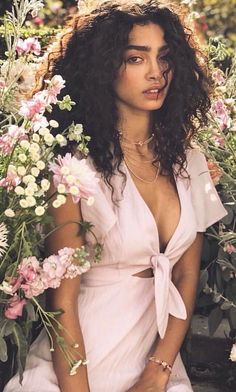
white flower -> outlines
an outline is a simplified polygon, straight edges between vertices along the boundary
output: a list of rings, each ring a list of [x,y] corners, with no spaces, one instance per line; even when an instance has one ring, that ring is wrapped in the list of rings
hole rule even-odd
[[[17,169],[17,173],[21,176],[25,176],[26,172],[26,168],[23,166],[19,166]]]
[[[45,168],[45,163],[43,161],[39,160],[36,164],[37,168],[40,170],[44,170]]]
[[[33,167],[32,169],[31,167],[31,174],[35,177],[37,177],[38,176],[40,171],[37,167]]]
[[[33,196],[35,192],[36,191],[32,188],[34,187],[28,186],[27,187],[25,190],[25,195],[28,196]]]
[[[57,136],[56,134],[56,138],[55,136],[57,142],[59,143],[61,147],[67,145],[67,141],[65,137],[62,135],[58,134]]]
[[[94,204],[95,198],[92,196],[90,196],[87,200],[87,204],[88,206],[92,206]]]
[[[25,154],[22,153],[18,155],[19,160],[24,163],[25,161],[26,163],[27,158]]]
[[[50,183],[47,179],[43,179],[42,181],[41,179],[41,188],[45,191],[47,191],[50,187]]]
[[[26,140],[21,140],[20,142],[20,146],[25,149],[28,150],[30,146],[30,143]]]
[[[23,187],[19,186],[18,185],[15,189],[15,193],[18,195],[24,195],[24,191],[25,192]]]
[[[39,154],[35,152],[31,152],[31,157],[32,161],[36,162],[40,160],[40,155]]]
[[[229,359],[234,362],[236,362],[236,343],[234,343],[231,350]]]
[[[67,199],[66,196],[59,194],[61,195],[57,195],[57,199],[61,204],[65,204]]]
[[[77,186],[76,188],[75,184],[73,187],[72,185],[69,189],[70,194],[75,196],[79,194],[79,191]]]
[[[41,149],[40,148],[39,144],[38,144],[34,142],[30,144],[30,149],[29,147],[30,152],[37,152]]]
[[[49,124],[52,128],[58,128],[59,127],[59,123],[55,120],[51,120],[50,119]]]
[[[41,142],[40,141],[40,138],[38,134],[34,133],[32,137],[33,141],[37,143]]]
[[[57,199],[53,201],[52,205],[54,208],[58,208],[62,205],[60,201]]]
[[[64,184],[59,184],[57,187],[57,191],[60,193],[65,193],[66,189]]]
[[[45,208],[42,206],[38,206],[37,208],[36,206],[35,213],[37,216],[42,216],[45,212]]]
[[[12,209],[8,208],[10,209],[6,209],[5,212],[4,212],[6,216],[10,218],[15,216],[15,213]]]
[[[79,368],[82,363],[82,360],[80,360],[76,362],[73,366],[70,371],[70,376],[72,376],[76,374],[77,373],[77,369]]]
[[[49,133],[50,134],[46,134],[44,137],[44,140],[47,145],[50,146],[52,145],[54,140],[54,136],[53,135]]]
[[[32,182],[35,182],[35,177],[31,175],[27,175],[23,177],[22,181],[26,184],[28,184]]]
[[[48,128],[42,127],[44,128],[40,128],[38,132],[41,136],[45,136],[46,134],[50,133],[50,130]]]
[[[31,207],[35,205],[36,203],[36,199],[32,196],[28,196],[27,195],[26,200],[28,203],[29,207]]]
[[[21,207],[24,208],[28,208],[29,206],[28,201],[25,199],[21,199],[20,202],[19,201]]]

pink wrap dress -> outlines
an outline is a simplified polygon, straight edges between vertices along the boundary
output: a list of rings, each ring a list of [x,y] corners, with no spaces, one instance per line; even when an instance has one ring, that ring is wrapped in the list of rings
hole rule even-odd
[[[186,308],[180,294],[171,279],[172,268],[195,239],[197,232],[204,232],[206,228],[222,218],[227,213],[220,200],[210,177],[205,158],[201,152],[195,149],[187,152],[187,170],[191,179],[176,177],[176,183],[181,209],[180,219],[175,231],[164,252],[160,253],[158,230],[153,215],[139,193],[124,163],[123,169],[127,176],[127,181],[122,195],[122,178],[118,174],[113,177],[115,191],[120,201],[115,205],[111,199],[111,192],[102,179],[99,183],[94,205],[89,207],[84,201],[81,205],[83,219],[94,224],[94,231],[98,239],[104,246],[102,261],[98,264],[92,264],[91,269],[82,276],[81,289],[78,301],[80,321],[85,343],[87,357],[89,361],[88,368],[90,392],[126,392],[138,379],[151,353],[157,334],[163,339],[167,326],[169,314],[181,319],[186,319]],[[54,373],[47,335],[43,330],[31,347],[28,357],[22,387],[18,382],[18,375],[11,379],[3,392],[59,392],[58,382]],[[191,392],[192,388],[179,353],[178,353],[167,387],[167,392]],[[155,277],[143,278],[132,275],[151,267]],[[93,236],[89,233],[86,238],[88,246],[94,242]]]

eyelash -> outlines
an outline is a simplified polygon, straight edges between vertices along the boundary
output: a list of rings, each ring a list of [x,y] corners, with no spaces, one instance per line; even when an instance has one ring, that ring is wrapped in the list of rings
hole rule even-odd
[[[136,60],[138,59],[142,60],[144,59],[138,56],[133,56],[129,58],[125,61],[128,63],[135,64],[139,64],[142,62],[140,61],[135,61],[136,58]],[[158,60],[163,61],[161,62],[165,62],[167,63],[169,58],[168,54],[166,55],[165,55],[161,57],[160,56]]]

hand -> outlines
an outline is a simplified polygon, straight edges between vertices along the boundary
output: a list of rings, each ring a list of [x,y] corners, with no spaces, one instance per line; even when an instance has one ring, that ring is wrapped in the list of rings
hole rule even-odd
[[[164,371],[162,367],[150,362],[147,365],[140,377],[140,378],[137,383],[130,388],[127,392],[166,392],[166,388],[169,378],[170,374],[168,370]]]

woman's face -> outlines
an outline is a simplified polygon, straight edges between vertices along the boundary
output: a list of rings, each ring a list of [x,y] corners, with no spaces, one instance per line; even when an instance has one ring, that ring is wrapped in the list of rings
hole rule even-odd
[[[171,70],[164,75],[164,71],[169,67],[165,57],[168,55],[168,46],[164,39],[164,30],[158,25],[150,22],[146,25],[135,25],[131,31],[129,37],[129,41],[124,53],[124,60],[119,70],[117,78],[114,85],[118,107],[127,109],[133,112],[140,111],[153,111],[161,108],[166,97],[173,74]]]

